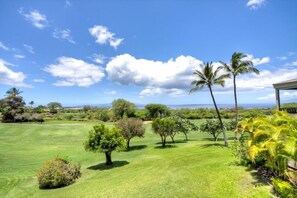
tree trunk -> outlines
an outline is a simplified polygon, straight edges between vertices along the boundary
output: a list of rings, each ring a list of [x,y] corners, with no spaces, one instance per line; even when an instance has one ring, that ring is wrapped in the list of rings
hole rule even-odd
[[[174,138],[175,134],[173,134],[171,135],[170,136],[172,140],[172,143],[175,143]]]
[[[130,146],[129,148],[130,140],[129,138],[127,141],[127,147],[129,150]]]
[[[208,86],[210,91],[213,102],[217,113],[218,117],[222,130],[224,138],[224,144],[227,148],[228,146],[228,145],[226,133],[221,117],[217,106],[215,100],[212,90],[211,86]]]
[[[111,153],[112,152],[105,152],[106,160],[106,165],[111,165],[112,164]]]
[[[238,109],[237,98],[236,83],[236,76],[233,76],[233,81],[234,93],[235,107],[234,111],[235,109],[235,119],[236,127],[237,129],[238,121]],[[238,141],[239,137],[237,133],[235,136]]]
[[[186,140],[187,142],[188,140],[188,138],[187,133],[184,133]]]
[[[166,137],[162,139],[162,147],[165,147],[166,143]]]

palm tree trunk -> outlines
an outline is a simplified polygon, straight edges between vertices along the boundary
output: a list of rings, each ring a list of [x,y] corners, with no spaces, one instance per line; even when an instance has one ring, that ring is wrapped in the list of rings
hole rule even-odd
[[[236,84],[236,79],[235,78],[237,77],[233,76],[233,82],[234,92],[235,106],[235,117],[236,127],[238,123],[238,108],[237,99]]]
[[[226,133],[221,117],[217,106],[215,100],[212,90],[211,86],[208,86],[210,91],[213,102],[217,113],[220,124],[223,132],[224,140],[224,144],[227,148],[228,146],[228,145]]]

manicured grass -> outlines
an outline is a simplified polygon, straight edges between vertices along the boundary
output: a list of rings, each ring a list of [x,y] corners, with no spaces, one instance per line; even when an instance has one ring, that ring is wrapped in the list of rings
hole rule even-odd
[[[105,160],[103,154],[84,152],[83,141],[87,138],[87,134],[95,122],[79,122],[51,121],[43,124],[0,124],[0,197],[121,197],[229,197],[271,197],[269,186],[256,180],[253,172],[248,171],[246,167],[237,166],[232,163],[234,159],[229,148],[222,147],[223,141],[215,143],[207,133],[193,132],[189,135],[190,141],[184,142],[184,135],[177,135],[177,144],[167,144],[171,147],[160,149],[160,140],[158,136],[153,134],[150,124],[146,125],[146,134],[144,139],[136,138],[131,141],[132,150],[127,152],[114,152],[112,156],[114,163],[113,168],[108,168],[103,164]],[[51,190],[39,190],[35,173],[46,160],[53,159],[56,155],[67,156],[72,160],[82,164],[82,177],[78,179],[76,183],[67,187]],[[111,127],[112,123],[106,123]],[[232,137],[231,132],[227,136]]]

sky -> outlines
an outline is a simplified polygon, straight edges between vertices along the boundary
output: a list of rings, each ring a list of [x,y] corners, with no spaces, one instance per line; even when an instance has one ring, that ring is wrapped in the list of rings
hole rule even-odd
[[[1,0],[0,5],[0,98],[5,97],[6,91],[12,87],[16,87],[23,91],[22,95],[27,102],[34,101],[36,105],[57,101],[65,106],[76,105],[109,103],[118,98],[122,98],[138,104],[156,103],[169,104],[212,104],[208,88],[189,94],[189,90],[193,88],[190,84],[195,78],[193,71],[200,70],[204,62],[212,62],[217,67],[220,61],[229,63],[233,52],[241,52],[247,55],[246,59],[252,61],[261,74],[245,74],[237,77],[238,100],[240,104],[253,103],[273,104],[275,96],[272,84],[297,78],[297,1],[293,0],[282,1],[264,0],[149,0],[90,0],[86,1],[70,0],[41,1],[37,0]],[[232,79],[228,79],[224,88],[218,86],[214,86],[215,96],[218,104],[234,104]],[[297,91],[281,91],[281,102],[297,102]]]

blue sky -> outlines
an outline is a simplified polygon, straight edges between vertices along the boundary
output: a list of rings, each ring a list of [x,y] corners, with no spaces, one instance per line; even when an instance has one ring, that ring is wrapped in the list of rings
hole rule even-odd
[[[20,88],[27,102],[33,100],[37,104],[46,104],[52,101],[57,101],[65,105],[110,103],[113,99],[123,98],[139,104],[153,103],[176,104],[211,104],[210,94],[207,89],[189,95],[190,83],[193,79],[193,70],[200,69],[203,62],[210,61],[217,65],[219,61],[229,62],[233,52],[244,52],[260,71],[260,75],[243,75],[238,77],[238,103],[274,103],[274,91],[271,84],[297,77],[297,14],[296,10],[297,4],[295,0],[280,1],[264,0],[234,0],[230,1],[212,0],[187,0],[156,0],[146,1],[142,0],[78,1],[72,0],[62,1],[16,1],[2,0],[0,4],[0,95],[4,96],[6,91],[13,86]],[[215,87],[215,95],[218,103],[233,103],[232,82],[228,80],[225,88]],[[297,101],[297,91],[281,91],[282,102]]]

